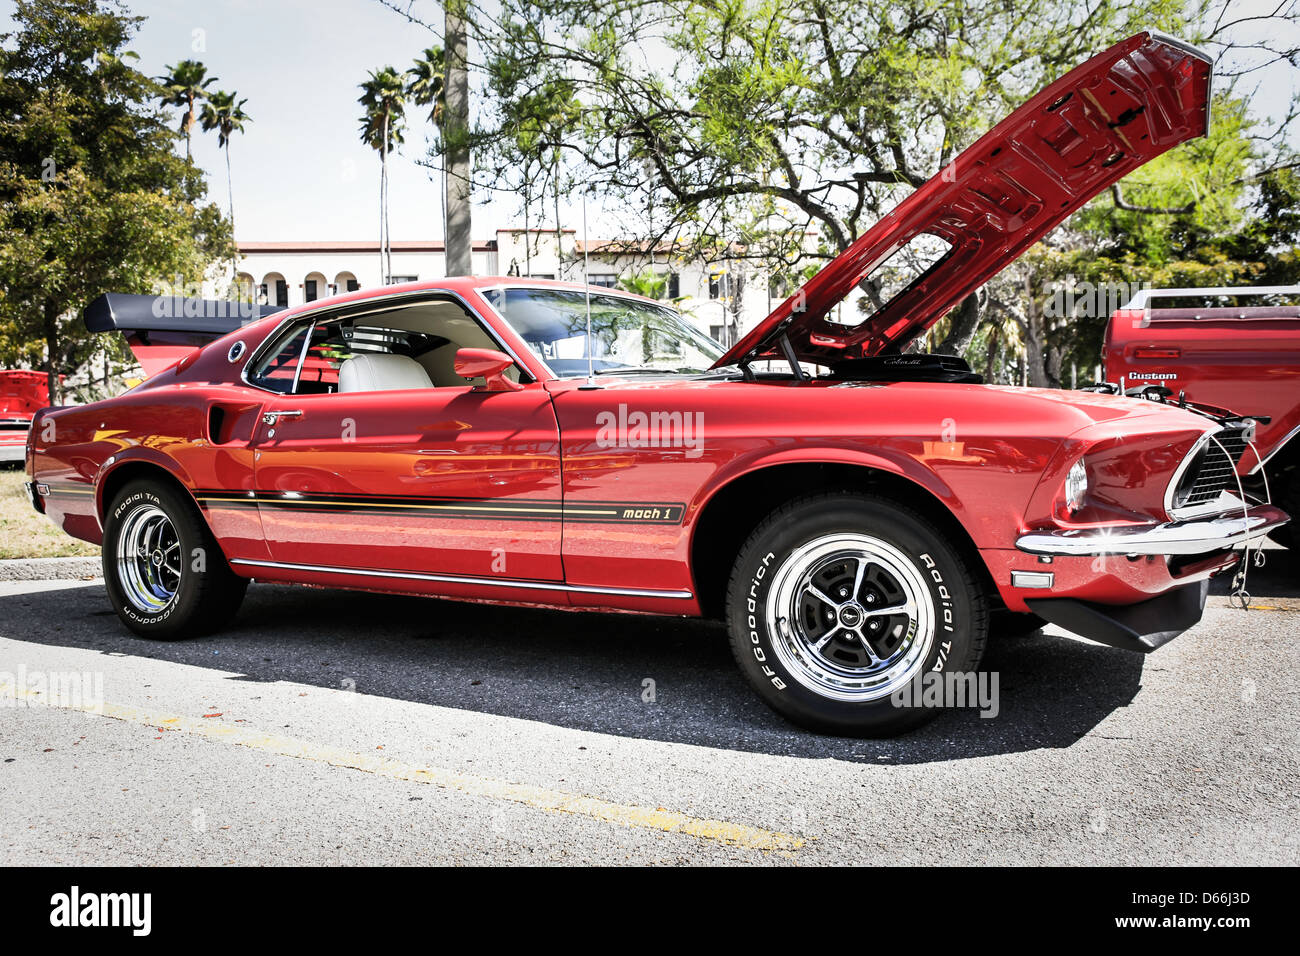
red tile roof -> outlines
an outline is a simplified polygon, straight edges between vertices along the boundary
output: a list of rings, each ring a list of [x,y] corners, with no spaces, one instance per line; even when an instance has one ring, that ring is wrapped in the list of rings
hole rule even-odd
[[[380,243],[374,240],[354,241],[277,241],[267,242],[247,241],[238,243],[239,251],[245,255],[273,253],[315,253],[319,252],[338,253],[379,253]],[[442,239],[394,241],[390,244],[393,252],[445,252],[445,243]],[[472,250],[477,253],[496,250],[496,240],[472,240]]]

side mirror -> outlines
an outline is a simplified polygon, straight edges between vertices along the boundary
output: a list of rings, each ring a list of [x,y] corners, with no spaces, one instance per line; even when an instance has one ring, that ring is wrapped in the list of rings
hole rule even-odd
[[[483,377],[485,381],[484,391],[520,391],[524,386],[505,377],[505,372],[514,366],[513,358],[497,350],[477,348],[459,348],[456,353],[453,366],[455,374],[467,379]]]

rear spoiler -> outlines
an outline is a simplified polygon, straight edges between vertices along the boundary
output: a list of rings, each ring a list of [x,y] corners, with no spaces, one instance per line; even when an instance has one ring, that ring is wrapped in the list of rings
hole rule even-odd
[[[84,309],[83,320],[88,331],[97,333],[117,331],[125,335],[130,348],[148,377],[168,367],[195,349],[253,322],[284,310],[284,306],[270,306],[230,300],[191,299],[177,296],[109,293],[98,296]]]
[[[92,332],[187,332],[216,338],[282,310],[286,307],[261,305],[238,301],[195,299],[173,296],[109,293],[99,296],[86,307],[83,317],[86,328]]]

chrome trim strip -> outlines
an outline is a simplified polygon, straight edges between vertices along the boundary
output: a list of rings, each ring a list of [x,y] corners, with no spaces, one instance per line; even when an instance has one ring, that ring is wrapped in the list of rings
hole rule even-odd
[[[1257,506],[1244,515],[1223,516],[1205,521],[1175,522],[1145,527],[1033,532],[1021,536],[1016,543],[1018,549],[1029,554],[1063,556],[1141,555],[1198,555],[1231,548],[1252,538],[1261,536],[1291,520],[1282,511],[1271,506]]]
[[[662,598],[687,600],[693,598],[692,592],[681,590],[661,590],[568,585],[550,582],[535,582],[515,580],[504,580],[465,576],[358,569],[239,559],[233,559],[229,562],[234,565],[371,577],[491,586],[524,590],[537,590],[597,594],[616,596]]]
[[[299,354],[299,359],[294,371],[293,381],[290,393],[296,395],[300,382],[304,363],[311,345],[314,331],[318,324],[314,318],[308,326],[302,347]]]
[[[1204,432],[1180,463],[1165,491],[1163,506],[1166,514],[1176,521],[1185,521],[1211,514],[1216,514],[1226,510],[1220,502],[1216,501],[1193,506],[1174,509],[1173,500],[1178,486],[1197,454],[1217,436],[1232,429],[1221,426]],[[1233,484],[1224,492],[1231,495],[1237,506],[1241,506],[1240,499],[1235,496],[1239,489]],[[1234,463],[1234,470],[1240,466],[1240,459]],[[1243,452],[1243,458],[1249,451],[1249,445]]]
[[[1137,289],[1131,298],[1119,308],[1126,310],[1134,310],[1146,308],[1150,300],[1155,298],[1232,296],[1253,295],[1300,295],[1300,286],[1253,286],[1184,288]]]
[[[1180,462],[1166,488],[1163,500],[1163,507],[1166,514],[1172,518],[1176,517],[1173,503],[1177,488],[1192,462],[1202,449],[1209,443],[1211,435],[1224,429],[1215,429],[1211,428],[1204,432]]]

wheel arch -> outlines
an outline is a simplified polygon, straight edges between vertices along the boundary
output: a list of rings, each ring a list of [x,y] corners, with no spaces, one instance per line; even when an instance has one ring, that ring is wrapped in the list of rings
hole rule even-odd
[[[152,456],[136,455],[126,457],[120,456],[110,465],[102,470],[96,481],[96,514],[102,531],[109,506],[118,491],[129,482],[141,479],[151,479],[166,482],[183,492],[207,525],[207,517],[195,502],[188,477],[172,460]]]
[[[991,602],[999,602],[997,587],[975,543],[959,518],[936,490],[892,468],[878,464],[840,460],[801,460],[764,463],[717,485],[701,505],[692,524],[690,550],[691,572],[697,599],[704,617],[723,617],[727,585],[737,552],[760,522],[777,507],[798,496],[849,489],[910,507],[936,524],[969,561],[976,572]]]

